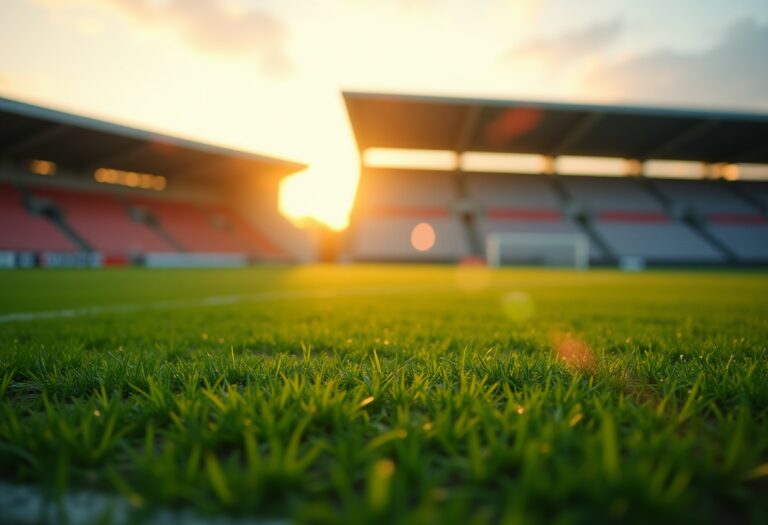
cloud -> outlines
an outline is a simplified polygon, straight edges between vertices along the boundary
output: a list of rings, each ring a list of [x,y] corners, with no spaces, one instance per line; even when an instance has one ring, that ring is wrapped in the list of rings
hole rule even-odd
[[[714,104],[722,106],[760,108],[768,109],[768,68],[765,61],[768,54],[768,24],[759,24],[751,19],[743,19],[731,25],[719,43],[704,52],[688,53],[665,50],[639,55],[622,61],[600,65],[586,75],[585,80],[588,89],[603,93],[610,97],[632,100],[690,104]]]
[[[533,60],[554,67],[570,64],[605,48],[614,42],[620,35],[623,29],[622,19],[617,18],[597,23],[585,28],[564,33],[558,36],[529,40],[514,48],[505,55],[506,60]]]
[[[107,6],[143,25],[169,27],[177,31],[191,44],[204,51],[228,55],[259,54],[263,67],[272,72],[283,72],[291,68],[291,61],[286,51],[287,31],[279,19],[266,11],[256,10],[234,0],[69,0],[65,2],[44,0],[48,6],[77,5],[88,5],[103,8]]]

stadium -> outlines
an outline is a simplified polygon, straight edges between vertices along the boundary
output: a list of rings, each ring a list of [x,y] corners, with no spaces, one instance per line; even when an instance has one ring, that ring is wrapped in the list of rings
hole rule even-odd
[[[768,174],[768,115],[626,107],[590,106],[512,101],[455,99],[347,93],[346,101],[363,165],[352,225],[338,257],[359,261],[452,263],[485,259],[493,248],[492,263],[619,266],[672,265],[761,266],[768,264],[768,181],[738,179],[739,168]],[[137,264],[148,266],[240,266],[253,262],[313,261],[313,241],[283,218],[278,210],[278,180],[305,167],[300,164],[191,142],[7,100],[0,100],[4,163],[4,224],[15,224],[0,238],[4,266],[89,266]],[[576,173],[559,174],[556,167],[561,160],[576,161]],[[420,224],[427,228],[428,246],[419,246],[413,229]],[[674,178],[681,165],[700,177]],[[660,176],[646,176],[646,168],[661,168]],[[415,167],[407,167],[408,154]]]
[[[471,257],[486,257],[487,237],[497,234],[530,235],[504,259],[519,263],[566,262],[574,247],[547,244],[547,235],[583,236],[588,260],[601,266],[639,258],[641,264],[765,264],[768,260],[768,187],[764,181],[729,181],[740,165],[768,163],[768,120],[767,116],[633,107],[609,107],[506,101],[448,99],[349,93],[346,100],[358,144],[364,159],[368,149],[404,149],[428,154],[430,161],[444,171],[363,167],[351,252],[355,260],[407,260],[458,261]],[[407,230],[420,222],[434,222],[436,241],[433,250],[414,251]],[[700,173],[699,179],[674,178],[681,165],[663,161],[687,161],[689,173]],[[558,160],[571,160],[570,177],[557,174]],[[528,174],[507,172],[516,168],[527,168]],[[648,168],[661,177],[645,177]],[[590,161],[600,175],[590,174]]]
[[[282,177],[305,167],[300,164],[223,149],[7,100],[0,100],[0,122],[3,146],[3,224],[14,226],[4,229],[0,249],[4,250],[3,266],[94,266],[139,263],[151,266],[242,265],[252,261],[287,261],[304,256],[300,239],[297,246],[280,246],[295,230],[277,211],[278,182]],[[262,224],[269,224],[269,233],[264,233]]]
[[[766,523],[768,507],[768,115],[760,101],[731,110],[714,103],[636,103],[620,100],[578,101],[578,97],[484,96],[479,86],[493,82],[472,47],[496,26],[492,15],[470,19],[463,8],[336,6],[341,21],[315,37],[307,13],[283,12],[295,33],[281,32],[276,18],[250,4],[168,2],[40,4],[17,0],[4,9],[29,30],[32,13],[40,26],[74,20],[74,29],[48,27],[50,33],[88,42],[74,49],[97,58],[95,74],[71,56],[83,79],[58,77],[53,100],[74,101],[68,81],[93,97],[82,105],[48,103],[3,87],[3,71],[22,72],[17,63],[36,64],[38,50],[4,22],[24,53],[0,54],[0,149],[0,523],[285,524]],[[419,55],[430,48],[428,25],[418,24],[416,47],[380,40],[379,26],[397,27],[408,43],[410,23],[424,14],[438,27],[453,8],[467,32],[429,33],[449,51],[453,42],[467,53],[447,56],[446,71],[466,59],[477,68],[453,78]],[[565,32],[556,45],[543,36],[522,46],[526,60],[537,54],[563,68],[558,54],[597,45],[589,32]],[[191,130],[217,127],[237,136],[251,132],[264,149],[231,145]],[[460,88],[409,90],[421,67]],[[132,120],[77,107],[99,107],[99,100],[158,117]],[[353,199],[346,203],[334,182],[348,160],[354,165]],[[273,84],[257,97],[235,80],[270,77]],[[245,60],[232,46],[246,47],[263,69],[233,73]],[[329,29],[360,40],[329,52],[322,43],[333,38]],[[167,70],[146,69],[143,84],[126,82],[137,66],[158,62]],[[350,70],[377,81],[348,90]],[[611,39],[616,24],[597,24],[598,43]],[[374,89],[394,72],[403,89]],[[335,142],[339,129],[347,133],[349,156]],[[106,25],[100,31],[76,17],[86,14]],[[178,120],[177,132],[159,124],[164,114]],[[328,73],[336,62],[355,64],[358,52],[363,64]],[[304,70],[333,82],[309,85]],[[126,60],[122,46],[148,51]],[[723,12],[701,7],[700,21]],[[536,75],[520,64],[520,83]],[[200,70],[188,78],[183,57]],[[300,27],[314,36],[303,49]],[[280,51],[294,50],[292,67]],[[315,104],[324,88],[333,96]],[[349,215],[348,225],[329,219]]]

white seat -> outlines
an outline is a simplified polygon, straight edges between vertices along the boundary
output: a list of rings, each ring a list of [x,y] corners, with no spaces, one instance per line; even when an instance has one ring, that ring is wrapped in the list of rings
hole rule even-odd
[[[619,256],[640,256],[649,261],[666,262],[714,262],[723,260],[723,255],[686,225],[672,222],[650,223],[634,223],[597,221],[594,228]]]
[[[768,261],[768,224],[711,224],[708,229],[713,235],[730,249],[740,259],[744,261],[755,262],[761,261],[762,262]]]
[[[628,177],[619,178],[576,176],[564,176],[560,179],[573,199],[582,204],[591,210],[612,210],[658,212],[663,211],[663,206],[637,179]]]
[[[423,260],[456,261],[470,253],[464,230],[458,219],[453,217],[410,216],[408,217],[367,217],[357,222],[354,234],[354,252],[358,260]],[[419,223],[428,223],[435,231],[435,243],[429,250],[419,251],[411,243],[412,232]]]

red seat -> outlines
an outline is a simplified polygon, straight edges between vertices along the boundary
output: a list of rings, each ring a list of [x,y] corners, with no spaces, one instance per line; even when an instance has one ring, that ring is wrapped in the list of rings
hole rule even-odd
[[[141,198],[134,198],[130,201],[135,205],[148,211],[156,218],[159,223],[174,239],[191,252],[210,253],[245,253],[244,248],[233,233],[217,228],[212,224],[210,211],[189,203],[184,203],[176,201],[162,201],[157,199]]]
[[[232,232],[245,253],[265,258],[274,259],[284,258],[286,255],[283,250],[268,238],[262,234],[240,215],[229,208],[217,207],[211,210],[222,217],[232,227]]]
[[[16,188],[6,184],[0,184],[0,249],[16,251],[78,251],[77,246],[67,237],[48,219],[42,216],[37,216],[24,209],[22,202],[22,196]]]
[[[91,248],[108,256],[129,255],[133,253],[162,252],[175,251],[172,247],[149,226],[135,221],[129,216],[124,206],[112,195],[101,193],[51,188],[35,188],[34,194],[52,200],[64,214],[67,224],[76,231]]]

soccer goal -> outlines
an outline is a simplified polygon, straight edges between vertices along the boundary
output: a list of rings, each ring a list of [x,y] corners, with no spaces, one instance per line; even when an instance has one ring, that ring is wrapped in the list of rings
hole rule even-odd
[[[572,234],[556,233],[491,233],[486,236],[486,250],[487,264],[492,267],[497,267],[507,264],[517,264],[563,266],[585,269],[589,267],[589,241],[585,235],[577,233]]]

